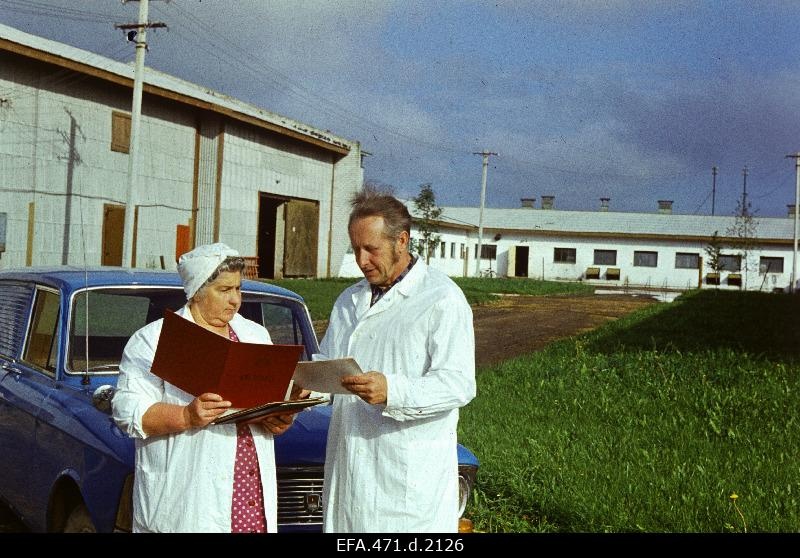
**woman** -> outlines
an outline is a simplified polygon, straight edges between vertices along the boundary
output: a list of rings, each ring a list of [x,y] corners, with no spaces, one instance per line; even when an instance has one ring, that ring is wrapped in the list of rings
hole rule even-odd
[[[133,531],[139,532],[275,532],[277,528],[277,488],[272,435],[283,433],[292,423],[292,415],[271,416],[257,424],[209,424],[232,405],[219,394],[205,393],[195,397],[164,381],[150,372],[163,321],[158,319],[135,332],[126,346],[120,365],[118,389],[112,402],[114,421],[136,441],[136,467],[133,494]],[[241,274],[245,264],[237,252],[222,243],[201,246],[181,256],[177,267],[189,302],[177,314],[211,331],[235,341],[271,344],[270,335],[264,327],[239,315],[241,303]]]

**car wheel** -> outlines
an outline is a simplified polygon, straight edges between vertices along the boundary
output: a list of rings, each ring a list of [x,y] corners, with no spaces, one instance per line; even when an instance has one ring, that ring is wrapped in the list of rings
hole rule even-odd
[[[68,533],[96,533],[96,528],[92,521],[86,506],[81,502],[72,509],[65,523],[63,532]]]

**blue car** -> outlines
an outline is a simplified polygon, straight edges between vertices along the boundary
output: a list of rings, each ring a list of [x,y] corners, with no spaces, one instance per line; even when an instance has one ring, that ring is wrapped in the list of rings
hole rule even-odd
[[[162,317],[166,309],[177,310],[186,303],[179,275],[174,272],[98,268],[54,267],[0,271],[0,499],[34,532],[107,532],[131,530],[134,442],[112,422],[110,411],[121,355],[130,335],[149,322]],[[278,487],[278,531],[320,531],[323,467],[331,406],[319,405],[298,413],[294,426],[275,440]],[[303,360],[318,350],[316,334],[302,297],[290,291],[260,282],[245,280],[242,285],[242,315],[267,326],[274,343],[304,345]],[[478,470],[478,461],[468,449],[458,445],[460,501],[462,515]],[[462,530],[471,530],[471,523],[462,517]]]

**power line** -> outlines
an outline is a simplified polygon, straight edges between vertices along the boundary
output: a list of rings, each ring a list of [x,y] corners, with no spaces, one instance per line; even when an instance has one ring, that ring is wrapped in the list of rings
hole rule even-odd
[[[467,149],[456,146],[430,142],[420,138],[408,135],[364,117],[327,97],[322,96],[294,80],[276,68],[255,57],[252,53],[216,31],[214,27],[208,25],[192,14],[175,5],[169,4],[170,9],[181,16],[181,20],[190,24],[175,23],[171,28],[183,27],[190,31],[192,37],[203,36],[210,47],[200,42],[199,46],[216,58],[242,69],[256,81],[274,88],[282,94],[287,94],[308,108],[313,108],[369,132],[377,142],[378,140],[374,132],[381,132],[405,141],[417,147],[424,146],[432,149],[465,155],[469,153]],[[197,47],[198,43],[192,42],[193,47]],[[180,37],[185,38],[182,33],[177,33]],[[192,32],[193,28],[200,32]],[[163,13],[156,7],[157,12]]]
[[[90,23],[108,23],[113,22],[113,16],[107,13],[84,10],[72,8],[53,6],[43,2],[39,2],[32,0],[0,0],[0,4],[4,4],[6,10],[27,15],[31,15],[50,18],[65,19],[73,21],[78,21]]]

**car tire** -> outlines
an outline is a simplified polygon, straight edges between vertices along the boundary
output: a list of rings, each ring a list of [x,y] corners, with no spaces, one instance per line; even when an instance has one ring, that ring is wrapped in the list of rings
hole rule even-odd
[[[96,533],[96,528],[92,521],[86,506],[81,502],[74,507],[69,514],[63,528],[63,533]]]

